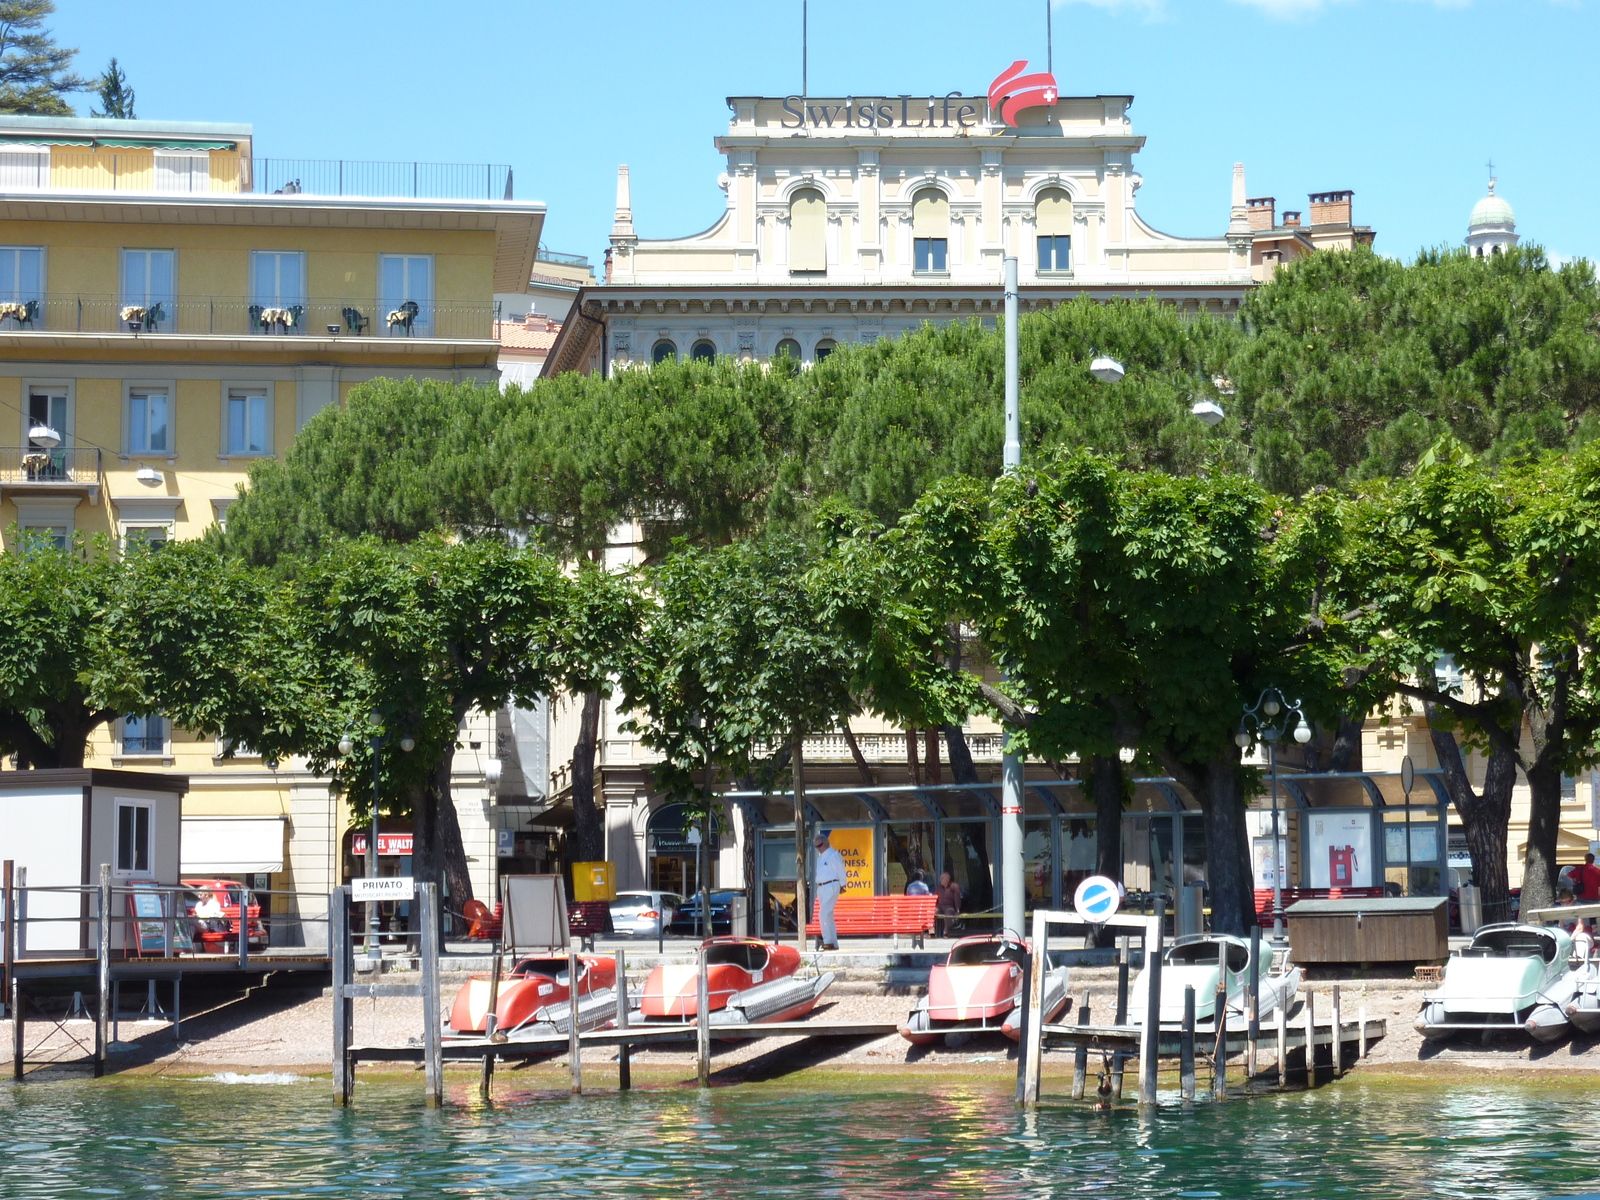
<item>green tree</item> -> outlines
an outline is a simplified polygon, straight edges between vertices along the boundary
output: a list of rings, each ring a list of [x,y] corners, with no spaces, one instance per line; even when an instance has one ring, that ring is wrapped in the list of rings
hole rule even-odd
[[[71,116],[74,111],[64,98],[66,94],[84,89],[86,82],[69,69],[77,50],[59,47],[44,25],[45,19],[56,11],[53,0],[0,0],[0,112],[32,115]]]
[[[99,98],[103,111],[92,111],[91,116],[98,118],[125,119],[137,119],[134,109],[135,91],[127,85],[126,76],[114,55],[104,72],[95,83],[95,90]]]
[[[1600,762],[1600,658],[1600,445],[1590,445],[1571,455],[1550,453],[1493,466],[1453,442],[1441,442],[1410,477],[1376,484],[1349,506],[1347,546],[1331,599],[1355,614],[1338,631],[1350,671],[1428,707],[1429,716],[1490,756],[1490,779],[1481,796],[1462,789],[1465,776],[1447,750],[1443,759],[1486,902],[1498,906],[1507,899],[1506,832],[1514,765],[1529,781],[1530,813],[1522,895],[1525,909],[1553,904],[1562,776]],[[1456,672],[1436,670],[1440,655],[1449,655]]]

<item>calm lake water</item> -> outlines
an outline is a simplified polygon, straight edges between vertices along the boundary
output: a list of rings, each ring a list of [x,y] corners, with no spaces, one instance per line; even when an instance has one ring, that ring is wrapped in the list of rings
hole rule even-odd
[[[1146,1120],[1131,1109],[1103,1115],[1071,1105],[1048,1106],[1025,1118],[997,1091],[942,1081],[923,1090],[906,1082],[765,1083],[715,1089],[651,1091],[570,1098],[522,1091],[502,1074],[493,1108],[481,1106],[467,1086],[451,1081],[451,1105],[434,1112],[422,1107],[418,1085],[361,1083],[353,1110],[334,1109],[324,1080],[279,1085],[137,1078],[0,1086],[0,1197],[219,1197],[763,1197],[1051,1197],[1089,1193],[1105,1197],[1494,1197],[1499,1200],[1600,1195],[1600,1100],[1591,1081],[1541,1088],[1340,1083],[1309,1093],[1234,1099],[1221,1106],[1165,1107]]]

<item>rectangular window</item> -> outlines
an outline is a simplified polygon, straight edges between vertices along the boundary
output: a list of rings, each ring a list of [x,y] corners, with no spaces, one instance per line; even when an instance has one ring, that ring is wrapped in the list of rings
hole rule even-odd
[[[127,755],[162,755],[166,748],[166,719],[160,716],[129,716],[122,719],[122,754]],[[135,531],[130,529],[127,535],[132,536]]]
[[[379,255],[379,275],[378,320],[383,323],[385,332],[392,336],[430,336],[432,329],[433,286],[432,281],[432,257],[425,255]]]
[[[170,454],[173,449],[170,416],[170,396],[167,389],[135,388],[128,392],[128,454]]]
[[[154,156],[155,190],[159,192],[208,192],[210,188],[210,157],[207,151],[189,151],[155,150]]]
[[[31,190],[47,188],[51,185],[50,172],[50,152],[48,147],[36,146],[0,146],[0,190]]]
[[[116,870],[123,874],[148,874],[151,869],[150,845],[151,809],[148,805],[119,802],[117,808]]]
[[[1067,271],[1071,269],[1070,236],[1062,235],[1046,235],[1037,237],[1038,271]]]
[[[124,525],[123,530],[123,540],[125,548],[140,545],[154,547],[164,545],[171,539],[171,530],[166,524],[160,525]],[[160,752],[160,746],[152,752]],[[137,752],[125,750],[125,753]]]
[[[143,250],[125,249],[122,253],[122,293],[119,320],[126,325],[141,324],[145,332],[171,332],[175,327],[175,252],[171,250]]]
[[[271,454],[270,400],[265,389],[246,389],[230,388],[228,392],[226,422],[226,452],[231,455]]]
[[[43,249],[36,247],[0,247],[0,329],[19,328],[36,328],[40,322],[43,305]]]
[[[69,547],[73,530],[67,524],[25,522],[20,524],[19,531],[25,547],[46,547],[64,551]]]
[[[306,301],[305,274],[305,256],[302,252],[284,251],[254,251],[251,256],[252,278],[252,332],[288,332],[300,326]],[[273,321],[263,321],[261,313],[279,309]]]
[[[948,238],[914,238],[914,271],[919,272],[943,272],[947,270],[947,254]]]

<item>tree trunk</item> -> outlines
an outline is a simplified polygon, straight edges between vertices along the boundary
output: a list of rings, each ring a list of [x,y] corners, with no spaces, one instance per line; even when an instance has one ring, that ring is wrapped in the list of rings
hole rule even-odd
[[[1435,704],[1424,703],[1431,739],[1443,772],[1446,790],[1461,820],[1473,865],[1473,879],[1480,890],[1485,923],[1510,920],[1507,840],[1516,770],[1515,757],[1507,750],[1495,748],[1488,759],[1482,793],[1473,791],[1455,733],[1438,727]]]
[[[1096,809],[1096,873],[1121,882],[1123,875],[1122,821],[1124,807],[1123,766],[1117,757],[1096,755],[1091,758],[1089,766],[1089,782]]]
[[[459,915],[474,893],[451,785],[453,768],[454,740],[443,747],[426,783],[407,788],[405,794],[412,807],[413,837],[412,874],[418,881],[442,884],[445,895],[443,907],[446,912]]]
[[[1213,932],[1245,936],[1255,919],[1253,879],[1241,785],[1238,748],[1230,741],[1205,762],[1188,762],[1165,755],[1170,773],[1190,791],[1201,807],[1207,843],[1207,882],[1211,903]],[[1181,885],[1182,864],[1174,864],[1175,885]]]
[[[1538,908],[1553,906],[1556,874],[1556,858],[1560,821],[1561,772],[1558,768],[1540,764],[1526,770],[1530,793],[1529,822],[1520,907],[1522,914]]]
[[[930,728],[925,731],[925,739],[924,752],[926,781],[931,785],[937,785],[941,783],[941,778],[938,730]]]
[[[942,727],[952,774],[952,783],[972,785],[980,783],[979,775],[963,731],[959,726],[947,725]]]
[[[1361,770],[1361,757],[1362,735],[1366,718],[1362,715],[1343,715],[1340,719],[1334,740],[1324,763],[1320,748],[1314,743],[1307,746],[1305,754],[1307,771],[1312,773],[1323,771],[1341,773]]]
[[[906,740],[907,766],[910,785],[915,786],[920,786],[922,781],[918,758],[916,729],[908,727],[905,734]]]
[[[19,769],[83,768],[87,741],[96,728],[119,715],[111,710],[89,710],[69,699],[62,706],[45,710],[42,716],[53,737],[48,742],[22,714],[14,714],[0,726],[0,737],[12,745],[17,756]]]
[[[871,770],[847,721],[842,725],[843,735],[861,781],[865,786],[873,786],[875,782]]]
[[[571,793],[574,818],[574,829],[570,850],[572,862],[602,861],[605,857],[605,838],[601,815],[595,796],[595,767],[602,699],[601,693],[596,690],[584,693],[578,734],[573,752]]]

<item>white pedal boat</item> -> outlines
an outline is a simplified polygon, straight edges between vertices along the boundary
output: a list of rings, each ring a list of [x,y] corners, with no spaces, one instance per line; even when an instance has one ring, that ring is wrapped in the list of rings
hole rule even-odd
[[[1571,935],[1557,927],[1501,923],[1480,927],[1470,944],[1447,961],[1441,988],[1425,996],[1415,1028],[1427,1040],[1441,1040],[1461,1031],[1523,1030],[1542,1042],[1554,1041],[1567,1033],[1571,1024],[1564,1007],[1575,998],[1576,988],[1568,978],[1572,944]]]
[[[1180,937],[1163,953],[1161,978],[1160,1025],[1181,1027],[1184,1017],[1186,988],[1194,988],[1196,1026],[1215,1029],[1218,982],[1226,983],[1224,1023],[1227,1029],[1245,1029],[1250,982],[1250,941],[1231,935],[1203,934]],[[1266,1023],[1279,1009],[1292,1010],[1303,974],[1298,967],[1289,966],[1276,972],[1271,969],[1271,947],[1263,943],[1257,983],[1259,1022]],[[1148,1012],[1149,968],[1140,972],[1130,994],[1129,1017],[1132,1023],[1142,1026]]]

